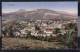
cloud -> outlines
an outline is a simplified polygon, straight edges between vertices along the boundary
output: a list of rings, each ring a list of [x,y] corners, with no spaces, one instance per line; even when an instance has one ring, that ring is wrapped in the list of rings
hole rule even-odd
[[[15,12],[21,9],[2,9],[2,13],[6,13]],[[25,9],[23,10],[30,11],[34,10],[36,9],[32,9],[28,8],[30,9]]]
[[[55,11],[60,11],[69,13],[75,15],[73,14],[77,15],[78,14],[78,10],[74,9],[58,9],[60,10],[55,9]]]
[[[13,12],[17,11],[19,9],[2,9],[2,13],[6,13]]]
[[[79,12],[76,10],[63,10],[66,12],[73,14],[77,14]]]

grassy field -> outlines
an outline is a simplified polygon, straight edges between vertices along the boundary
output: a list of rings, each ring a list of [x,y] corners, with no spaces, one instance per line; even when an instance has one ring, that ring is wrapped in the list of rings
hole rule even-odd
[[[62,44],[59,43],[61,42],[53,42],[43,41],[30,39],[20,38],[2,38],[2,50],[7,49],[56,49],[54,48],[59,49],[60,47],[60,49],[64,48],[64,45]]]

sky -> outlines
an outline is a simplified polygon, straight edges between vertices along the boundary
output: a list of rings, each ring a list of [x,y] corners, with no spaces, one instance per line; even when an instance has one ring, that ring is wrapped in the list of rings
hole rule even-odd
[[[30,11],[36,9],[48,9],[58,11],[62,11],[74,14],[77,14],[78,13],[77,9],[78,11],[78,3],[76,2],[2,2],[2,13],[5,13],[14,12],[20,9],[24,9],[28,11]]]

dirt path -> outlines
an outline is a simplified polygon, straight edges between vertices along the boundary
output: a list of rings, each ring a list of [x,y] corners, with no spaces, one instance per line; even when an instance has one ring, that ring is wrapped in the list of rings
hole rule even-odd
[[[22,38],[24,39],[20,38],[2,38],[2,46],[3,48],[1,49],[17,49],[21,48],[30,49],[34,49],[47,48],[45,49],[54,48],[64,48],[64,45],[59,44],[59,42],[52,42],[42,41],[38,40],[26,39]]]

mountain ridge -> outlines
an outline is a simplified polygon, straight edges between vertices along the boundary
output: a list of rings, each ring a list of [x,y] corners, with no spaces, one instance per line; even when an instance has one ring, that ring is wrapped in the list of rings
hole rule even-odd
[[[61,12],[51,10],[47,9],[36,9],[31,11],[27,11],[22,9],[23,10],[18,10],[18,11],[4,14],[3,12],[2,17],[5,19],[10,19],[8,18],[12,19],[10,18],[14,19],[12,18],[19,19],[61,19],[62,17],[67,20],[68,19],[75,19],[77,16],[72,15]]]

